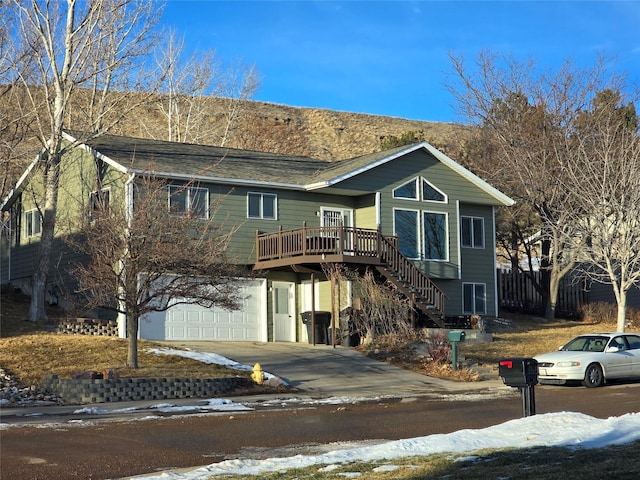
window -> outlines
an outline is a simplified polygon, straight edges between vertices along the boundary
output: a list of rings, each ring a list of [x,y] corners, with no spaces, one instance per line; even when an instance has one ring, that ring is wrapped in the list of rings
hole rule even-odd
[[[207,188],[193,187],[188,187],[173,185],[168,186],[169,198],[169,211],[173,214],[182,215],[189,214],[196,218],[208,218],[209,197],[209,192]]]
[[[463,283],[463,312],[466,314],[486,314],[486,284],[476,283]]]
[[[461,243],[463,247],[476,248],[484,248],[484,219],[481,217],[463,217],[461,219]]]
[[[399,239],[399,248],[402,254],[411,259],[439,260],[446,261],[448,257],[447,214],[413,210],[394,209],[394,230]]]
[[[422,181],[422,197],[423,201],[446,202],[446,196],[440,191],[427,181],[424,178]]]
[[[418,211],[408,210],[394,210],[394,230],[396,235],[398,236],[400,252],[407,257],[413,259],[420,258],[418,246],[419,242],[418,217]]]
[[[249,192],[247,196],[247,214],[248,218],[269,219],[275,220],[277,208],[276,205],[277,196],[274,194],[267,194],[263,193]]]
[[[447,260],[448,254],[446,228],[446,215],[441,213],[423,212],[423,226],[424,258],[430,260]]]
[[[102,215],[109,214],[109,210],[110,190],[99,190],[101,191],[92,192],[90,195],[89,208],[89,219],[92,221]]]
[[[393,198],[413,199],[416,200],[418,199],[417,194],[418,193],[417,186],[417,178],[416,178],[398,187],[393,190]]]
[[[421,177],[416,177],[410,181],[397,187],[393,191],[393,198],[415,200],[438,202],[446,202],[447,200],[446,195],[439,190],[425,179]],[[418,184],[422,184],[422,189],[418,189]]]
[[[34,210],[26,211],[25,214],[25,237],[31,237],[40,236],[42,232],[42,217],[39,210],[35,209]]]

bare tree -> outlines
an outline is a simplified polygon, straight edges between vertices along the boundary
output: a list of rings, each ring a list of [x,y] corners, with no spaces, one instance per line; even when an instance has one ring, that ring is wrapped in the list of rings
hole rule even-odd
[[[475,69],[468,69],[462,57],[451,56],[453,74],[448,88],[458,103],[461,113],[489,132],[496,147],[493,153],[494,170],[500,173],[493,181],[519,202],[529,205],[537,215],[540,227],[542,284],[538,286],[545,301],[545,317],[554,317],[558,286],[561,279],[574,267],[579,249],[574,240],[579,237],[575,211],[579,208],[561,180],[566,163],[576,158],[574,135],[576,128],[577,113],[586,108],[594,94],[618,80],[607,76],[604,59],[598,59],[590,69],[579,69],[568,60],[556,72],[538,72],[533,62],[520,63],[507,56],[501,57],[485,52],[478,56]]]
[[[625,331],[627,294],[632,285],[640,285],[640,138],[638,134],[639,121],[632,102],[624,103],[620,92],[608,90],[597,93],[589,111],[580,112],[578,133],[576,137],[578,161],[568,163],[564,176],[565,186],[576,198],[582,209],[581,216],[572,220],[581,226],[580,236],[588,240],[580,246],[580,270],[593,281],[611,285],[617,302],[617,331]]]
[[[211,106],[207,100],[208,96],[216,95],[216,80],[220,75],[215,53],[210,50],[185,56],[183,40],[177,37],[175,31],[168,31],[165,42],[156,54],[156,62],[162,75],[162,81],[154,102],[161,115],[165,129],[161,137],[170,141],[188,143],[213,144],[211,129],[207,127],[211,116]],[[152,138],[158,138],[152,122],[145,122],[142,117],[143,127]]]
[[[135,200],[131,210],[128,202],[116,202],[98,198],[89,208],[90,216],[84,208],[79,219],[82,226],[79,235],[68,235],[65,240],[76,250],[86,255],[88,261],[75,264],[71,270],[78,281],[78,289],[69,301],[83,311],[99,308],[106,308],[126,315],[129,347],[126,366],[138,368],[137,341],[140,318],[148,313],[165,311],[172,306],[184,303],[197,304],[207,307],[217,306],[231,310],[238,309],[242,299],[236,277],[249,274],[244,269],[232,263],[224,253],[238,226],[227,226],[216,215],[225,197],[221,196],[209,205],[194,204],[190,211],[170,213],[167,208],[168,184],[150,174],[145,174],[139,183],[129,183],[127,196]],[[177,201],[191,185],[171,190]]]
[[[140,100],[133,100],[133,92],[145,91],[145,73],[142,61],[149,50],[152,31],[159,14],[158,5],[140,0],[104,0],[55,2],[40,0],[13,0],[11,11],[17,26],[11,38],[14,49],[10,58],[11,72],[26,91],[28,102],[23,105],[23,110],[29,109],[33,116],[35,133],[43,148],[41,159],[45,180],[45,202],[39,206],[42,213],[42,229],[38,267],[33,277],[29,318],[33,321],[46,318],[44,301],[56,216],[61,158],[67,150],[74,147],[63,141],[64,124],[72,119],[87,133],[77,136],[78,142],[100,135],[122,119]],[[117,89],[131,94],[118,95],[113,92]],[[88,96],[91,100],[87,108],[83,100]]]
[[[225,68],[212,49],[190,54],[186,52],[183,40],[172,30],[163,36],[166,40],[158,45],[155,50],[155,60],[160,78],[159,86],[152,105],[153,109],[139,116],[139,122],[146,135],[154,138],[187,143],[207,144],[222,146],[228,144],[230,138],[243,119],[246,103],[255,93],[259,84],[259,79],[254,67],[247,67],[241,65]]]
[[[226,146],[233,128],[243,116],[246,108],[247,102],[255,93],[260,83],[259,76],[254,66],[239,65],[237,67],[228,69],[221,85],[221,95],[223,99],[225,107],[223,113],[223,121],[221,130],[216,141],[217,146]]]
[[[390,285],[378,283],[373,272],[368,269],[363,276],[354,277],[353,294],[359,301],[360,311],[354,312],[351,319],[354,331],[359,333],[363,343],[370,343],[379,336],[390,335],[408,336],[413,330],[411,319],[411,311],[408,300]]]

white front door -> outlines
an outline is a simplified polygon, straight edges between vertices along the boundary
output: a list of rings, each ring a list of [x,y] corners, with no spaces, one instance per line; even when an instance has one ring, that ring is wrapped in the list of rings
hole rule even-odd
[[[295,284],[291,282],[273,282],[272,286],[273,302],[273,314],[274,336],[274,341],[295,341],[295,315],[294,288]]]

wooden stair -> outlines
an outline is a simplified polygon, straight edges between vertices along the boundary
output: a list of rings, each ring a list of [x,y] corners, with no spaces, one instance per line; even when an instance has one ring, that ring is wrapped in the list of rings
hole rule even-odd
[[[325,263],[348,263],[362,268],[372,266],[410,300],[417,311],[424,315],[435,326],[444,327],[444,309],[445,295],[416,265],[399,251],[397,237],[383,236],[379,230],[338,226],[328,227],[307,227],[304,223],[302,228],[287,230],[281,228],[276,232],[268,233],[256,232],[256,262],[253,268],[257,270],[275,268],[299,268]]]
[[[439,327],[444,328],[444,305],[445,295],[429,278],[416,267],[414,263],[401,253],[394,242],[387,237],[381,236],[380,255],[382,265],[376,266],[376,270],[408,298],[418,310]]]

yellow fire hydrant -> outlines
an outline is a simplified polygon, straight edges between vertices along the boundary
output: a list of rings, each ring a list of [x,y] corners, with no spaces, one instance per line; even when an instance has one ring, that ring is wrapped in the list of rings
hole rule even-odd
[[[264,373],[261,368],[261,365],[258,363],[256,363],[253,368],[253,372],[251,375],[251,379],[252,377],[253,381],[260,385],[261,384],[263,383],[264,379]]]

